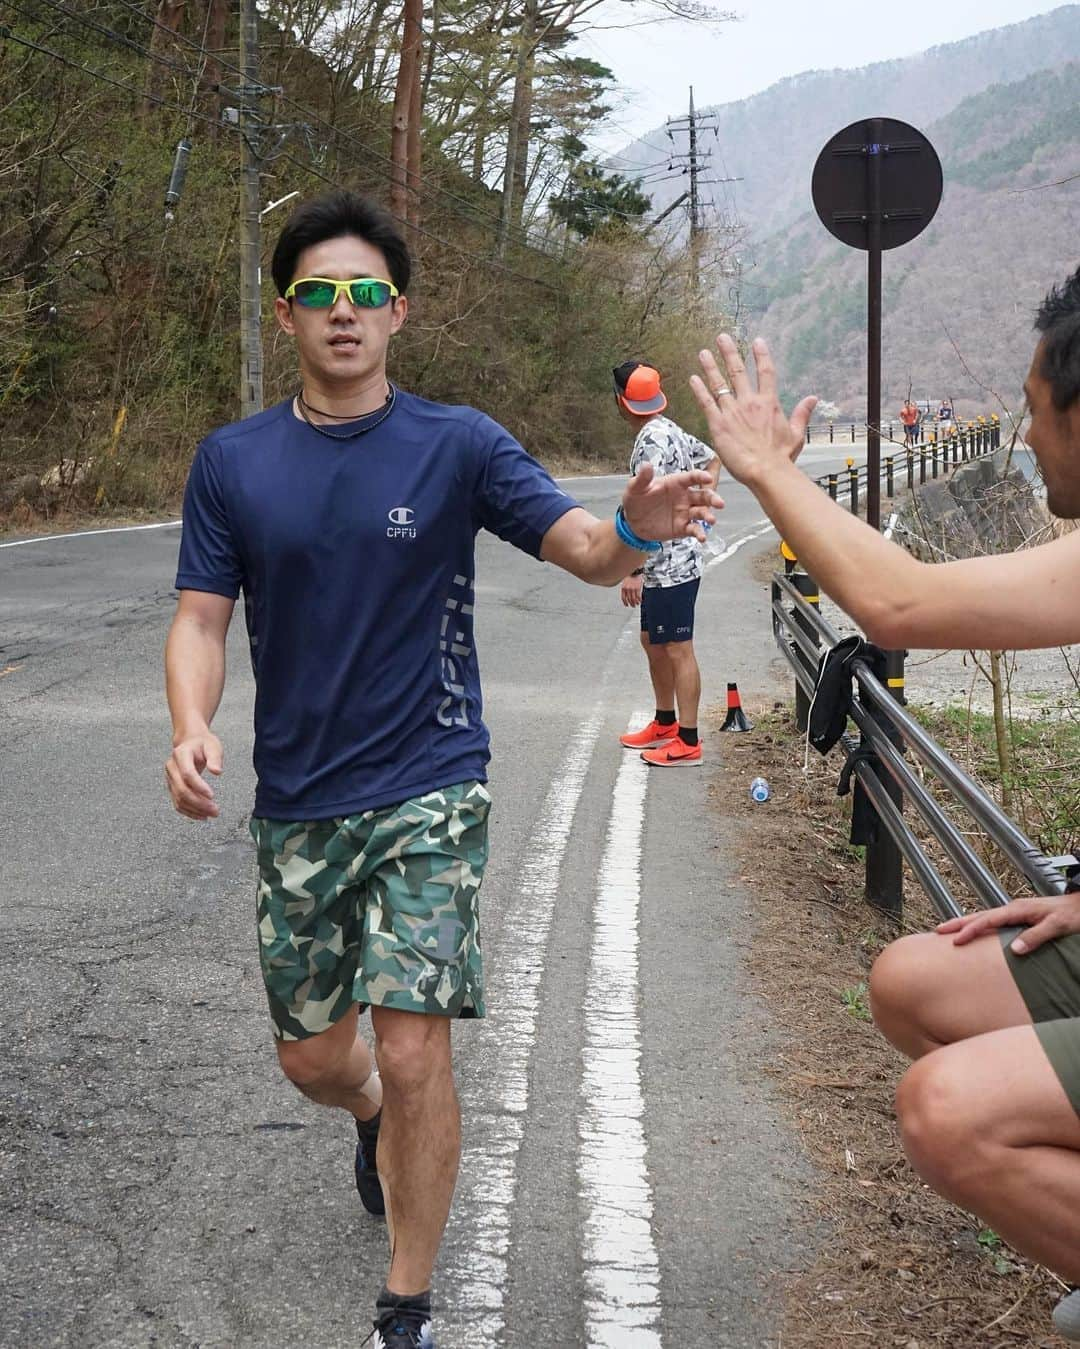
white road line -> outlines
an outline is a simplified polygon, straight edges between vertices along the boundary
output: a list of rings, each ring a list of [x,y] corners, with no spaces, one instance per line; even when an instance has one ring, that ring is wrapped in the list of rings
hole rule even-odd
[[[647,1173],[641,1069],[638,972],[641,837],[648,768],[637,754],[625,756],[617,776],[599,878],[587,988],[598,994],[585,1019],[583,1093],[578,1170],[585,1212],[583,1238],[586,1338],[589,1349],[661,1349],[659,1260],[652,1233],[652,1196]],[[645,724],[647,713],[634,717],[631,728]]]
[[[477,1026],[475,1054],[491,1060],[482,1105],[471,1110],[464,1133],[461,1190],[469,1190],[475,1203],[468,1217],[467,1240],[446,1243],[443,1264],[446,1286],[457,1288],[453,1317],[458,1327],[443,1319],[452,1344],[459,1328],[463,1342],[501,1344],[505,1333],[505,1295],[509,1280],[509,1246],[518,1178],[518,1161],[529,1105],[529,1068],[537,1031],[540,986],[563,860],[596,741],[607,714],[604,687],[591,713],[568,738],[568,748],[545,796],[513,895],[504,906],[499,941],[492,941],[485,954],[491,968],[498,971],[498,989],[491,990],[489,1018]],[[636,634],[628,625],[618,640],[613,655],[616,659]],[[451,1226],[467,1220],[459,1205],[460,1217],[451,1216]]]
[[[0,549],[4,549],[60,540],[66,540],[109,534],[155,530],[179,526],[182,523],[181,519],[138,526],[121,526],[68,533],[60,533],[9,542],[0,544]]]

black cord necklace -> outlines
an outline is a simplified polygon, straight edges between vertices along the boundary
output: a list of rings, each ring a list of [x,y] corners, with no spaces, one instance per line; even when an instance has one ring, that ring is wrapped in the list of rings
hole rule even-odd
[[[373,430],[388,418],[394,407],[396,400],[396,388],[388,382],[388,392],[381,415],[352,431],[341,433],[329,430],[313,421],[309,413],[314,412],[318,415],[333,416],[337,415],[324,413],[308,404],[304,398],[302,389],[296,395],[297,403],[302,419],[314,430],[329,439],[340,441],[346,441],[354,439]],[[365,414],[369,417],[373,414]]]

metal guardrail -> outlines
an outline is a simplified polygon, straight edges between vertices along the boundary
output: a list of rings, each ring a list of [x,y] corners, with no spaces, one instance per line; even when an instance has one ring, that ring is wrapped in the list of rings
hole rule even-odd
[[[1044,854],[905,709],[900,700],[903,679],[892,674],[904,653],[885,653],[892,661],[885,686],[863,658],[852,661],[854,687],[849,715],[860,735],[857,740],[847,731],[841,738],[858,792],[862,792],[883,827],[866,846],[866,899],[897,917],[902,913],[904,860],[943,920],[963,912],[943,877],[902,815],[906,804],[912,806],[983,907],[1003,905],[1011,898],[904,757],[908,751],[953,797],[1038,895],[1063,894],[1067,883],[1060,866],[1073,859],[1053,859]],[[821,657],[840,637],[819,611],[816,584],[803,572],[774,573],[772,581],[772,622],[775,641],[796,674],[796,723],[806,732]]]
[[[952,466],[991,454],[1001,446],[1001,423],[996,415],[971,422],[956,424],[951,434],[940,436],[934,431],[913,446],[903,446],[891,454],[884,454],[884,436],[880,461],[880,478],[888,498],[895,496],[898,481],[910,490],[938,476]],[[849,461],[847,469],[818,476],[815,480],[835,501],[846,491],[851,512],[858,514],[861,494],[865,492],[870,475],[866,464],[858,466]],[[807,432],[809,444],[810,427]]]
[[[833,418],[824,423],[809,423],[806,430],[806,444],[821,443],[835,444],[854,443],[865,437],[866,423],[853,420],[838,423]],[[928,442],[933,436],[940,442],[978,425],[997,420],[997,413],[990,416],[982,415],[973,419],[953,418],[939,419],[934,415],[923,415],[916,429],[921,433],[920,440]],[[887,424],[882,423],[880,430],[882,442],[896,440],[897,423],[891,420]]]

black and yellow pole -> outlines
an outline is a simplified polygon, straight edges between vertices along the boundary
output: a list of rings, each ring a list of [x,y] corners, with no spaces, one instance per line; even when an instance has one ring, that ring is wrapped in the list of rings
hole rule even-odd
[[[903,859],[898,847],[883,825],[879,822],[877,839],[867,847],[866,856],[865,894],[869,903],[898,919],[903,915]],[[905,680],[904,666],[906,651],[886,651],[886,685],[892,697],[903,705],[906,701],[904,692]],[[879,770],[875,775],[899,811],[903,809],[903,792],[889,772]],[[904,753],[903,743],[886,714],[871,711],[871,715],[899,753]]]
[[[797,563],[796,555],[787,542],[782,539],[780,549],[788,578],[805,601],[816,608],[820,606],[820,595],[816,582],[804,572],[795,570]],[[795,709],[796,725],[799,731],[806,733],[812,699],[803,689],[797,679],[795,685]],[[812,624],[795,608],[791,619],[817,649],[819,644],[816,632]],[[816,680],[817,670],[797,644],[792,644],[792,652],[812,678]]]

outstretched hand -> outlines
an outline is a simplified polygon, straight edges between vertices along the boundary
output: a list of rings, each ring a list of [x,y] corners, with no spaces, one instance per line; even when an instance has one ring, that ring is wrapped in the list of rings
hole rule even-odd
[[[723,508],[725,502],[712,489],[713,478],[706,470],[693,470],[656,477],[653,465],[645,462],[630,480],[623,495],[622,506],[625,518],[632,531],[644,540],[662,541],[691,536],[703,542],[707,534],[700,522],[715,523],[715,511]]]
[[[705,349],[698,354],[704,377],[691,376],[691,388],[706,417],[714,450],[733,477],[752,488],[754,480],[794,460],[805,442],[806,427],[818,399],[813,396],[802,399],[788,419],[778,401],[776,371],[765,340],[756,338],[752,346],[757,374],[757,390],[753,387],[735,342],[729,334],[722,334],[716,343],[727,373],[725,377],[712,354]]]

